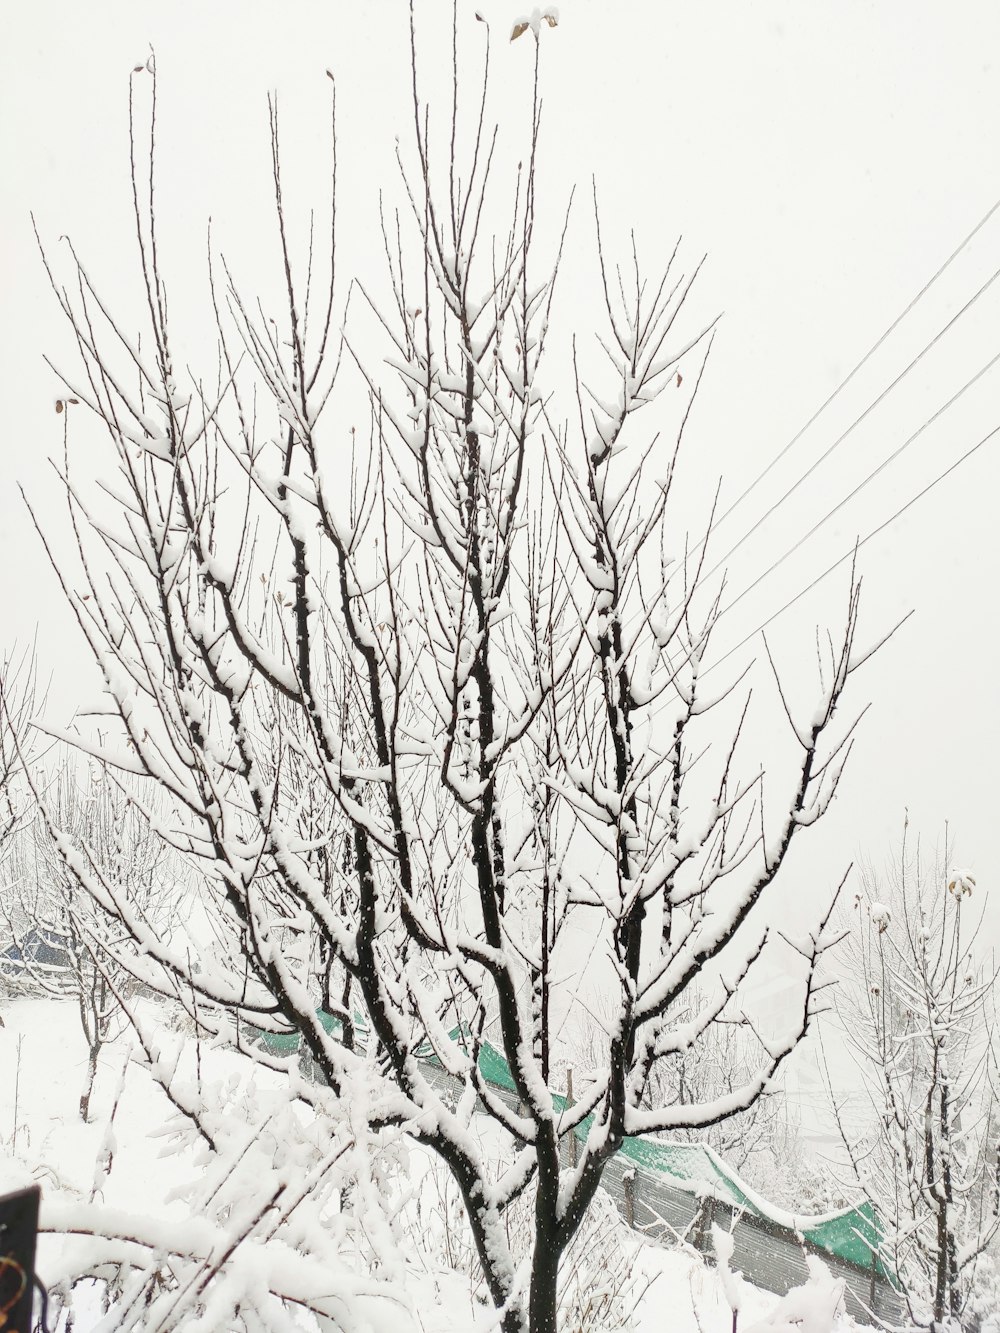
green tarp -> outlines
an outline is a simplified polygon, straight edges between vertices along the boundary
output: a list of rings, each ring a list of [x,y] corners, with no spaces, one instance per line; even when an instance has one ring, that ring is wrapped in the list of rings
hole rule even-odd
[[[293,1031],[279,1033],[267,1032],[248,1024],[247,1026],[251,1040],[262,1045],[272,1054],[278,1056],[293,1055],[298,1051],[301,1039],[299,1032]],[[316,1009],[316,1015],[327,1034],[339,1034],[342,1024],[340,1019],[322,1009]]]

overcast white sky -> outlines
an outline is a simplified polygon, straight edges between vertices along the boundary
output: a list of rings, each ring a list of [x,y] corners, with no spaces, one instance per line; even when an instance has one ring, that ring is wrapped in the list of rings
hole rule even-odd
[[[573,180],[596,183],[612,231],[623,243],[632,224],[651,260],[682,232],[690,256],[710,255],[693,307],[704,319],[725,312],[684,468],[694,528],[719,475],[727,504],[772,460],[1000,196],[1000,7],[992,0],[943,5],[937,0],[720,0],[697,4],[566,1],[556,31],[543,31],[546,197],[553,209]],[[180,272],[203,262],[206,215],[246,279],[274,264],[268,206],[266,92],[280,92],[292,188],[322,203],[327,67],[338,77],[346,265],[368,275],[380,265],[371,230],[378,185],[394,186],[393,139],[409,134],[406,7],[401,3],[201,3],[38,0],[7,8],[0,62],[3,276],[0,346],[4,408],[4,485],[0,491],[0,651],[39,628],[43,665],[55,671],[54,703],[68,713],[88,667],[28,524],[15,482],[21,482],[59,526],[44,462],[62,443],[55,384],[42,352],[65,356],[67,339],[35,249],[27,211],[32,208],[48,241],[70,232],[93,277],[126,312],[139,292],[128,200],[126,111],[130,69],[156,47],[161,93],[161,221],[181,319],[191,314]],[[917,613],[858,682],[855,702],[872,701],[843,790],[825,828],[803,842],[795,864],[798,889],[830,884],[859,852],[881,861],[907,807],[931,838],[946,819],[988,892],[1000,894],[996,758],[1000,743],[1000,545],[996,533],[1000,438],[985,447],[864,550],[865,632],[873,637],[912,607]],[[747,586],[1000,350],[1000,280],[729,561],[734,592]],[[720,650],[737,642],[1000,422],[1000,368],[995,368],[820,532],[747,596],[719,632]],[[714,549],[721,556],[799,478],[1000,266],[999,211],[882,349],[727,522]],[[494,31],[494,70],[513,121],[523,114],[532,38],[506,42],[517,4],[478,0]],[[842,600],[843,576],[800,602],[774,625],[777,644],[793,672],[808,669],[813,624],[832,620]],[[426,90],[446,105],[447,55],[440,3],[425,3]]]

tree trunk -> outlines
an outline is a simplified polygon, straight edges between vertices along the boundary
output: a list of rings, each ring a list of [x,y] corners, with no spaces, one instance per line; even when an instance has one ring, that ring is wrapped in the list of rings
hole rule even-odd
[[[100,1042],[90,1045],[84,1088],[81,1094],[79,1107],[81,1118],[85,1123],[89,1121],[90,1101],[96,1077]]]
[[[515,1307],[507,1310],[500,1325],[501,1333],[529,1333],[529,1326],[525,1321],[523,1307],[519,1304]]]
[[[564,1252],[557,1231],[555,1209],[535,1207],[535,1249],[532,1254],[531,1269],[531,1286],[528,1293],[528,1333],[557,1333],[557,1317],[559,1313],[559,1262]],[[551,1202],[555,1205],[555,1193]]]
[[[543,1227],[539,1225],[536,1231],[536,1241],[533,1256],[529,1300],[529,1333],[557,1333],[558,1278],[561,1249],[557,1243],[554,1227]]]
[[[944,1318],[946,1303],[947,1273],[947,1229],[944,1205],[939,1203],[936,1229],[937,1239],[937,1248],[933,1305],[933,1316],[935,1324],[941,1324]]]
[[[949,1229],[948,1244],[949,1313],[956,1322],[960,1317],[962,1306],[962,1293],[960,1289],[956,1237]]]

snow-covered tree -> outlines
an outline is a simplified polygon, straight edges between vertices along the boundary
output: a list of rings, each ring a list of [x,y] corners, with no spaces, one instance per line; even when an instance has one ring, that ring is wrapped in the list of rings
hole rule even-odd
[[[846,1210],[858,1202],[858,1189],[853,1178],[844,1179],[844,1173],[828,1160],[826,1155],[803,1129],[801,1113],[786,1101],[781,1105],[769,1124],[766,1149],[756,1161],[752,1160],[745,1178],[773,1204],[799,1216],[817,1215]]]
[[[33,649],[19,651],[15,648],[0,660],[0,860],[5,855],[16,832],[26,818],[31,819],[34,807],[29,786],[25,779],[26,765],[36,750],[36,736],[32,724],[35,714],[43,705],[44,699],[38,687],[36,655]]]
[[[14,841],[6,881],[0,894],[0,916],[17,951],[18,962],[9,974],[34,992],[75,999],[88,1055],[79,1106],[81,1118],[87,1122],[101,1048],[120,1034],[127,1023],[118,998],[131,981],[131,971],[108,950],[100,950],[100,941],[108,942],[107,923],[50,836],[39,817],[21,827]],[[166,933],[177,904],[176,885],[165,886],[164,877],[172,869],[166,848],[120,784],[106,775],[98,764],[79,765],[74,752],[57,751],[49,756],[45,771],[34,771],[31,780],[48,813],[51,826],[58,827],[69,854],[99,865],[135,918],[156,923],[157,930]],[[134,952],[133,939],[121,929],[112,940],[120,951]]]
[[[744,733],[752,712],[743,677],[704,684],[720,589],[702,586],[704,554],[669,511],[677,458],[707,360],[713,325],[685,327],[694,272],[683,272],[678,248],[648,277],[633,246],[625,269],[612,264],[599,224],[590,285],[595,342],[567,321],[556,287],[571,218],[539,256],[539,53],[549,29],[533,28],[535,71],[520,151],[489,125],[488,61],[469,118],[457,79],[489,45],[488,27],[458,24],[446,68],[457,80],[440,124],[420,99],[414,49],[412,160],[400,152],[402,216],[382,209],[388,278],[383,301],[373,274],[353,282],[358,307],[346,329],[335,240],[323,258],[313,230],[301,255],[282,178],[277,109],[272,107],[272,154],[282,306],[272,318],[213,252],[209,304],[218,328],[218,364],[199,373],[177,355],[150,162],[132,161],[147,326],[140,337],[117,324],[83,265],[53,287],[77,339],[82,366],[58,368],[73,406],[66,488],[81,559],[57,564],[70,605],[104,675],[107,711],[119,720],[114,742],[75,742],[160,793],[172,811],[153,817],[158,833],[205,882],[202,947],[180,950],[135,914],[111,877],[56,838],[71,873],[140,952],[109,948],[149,984],[190,996],[196,1023],[278,1072],[289,1062],[251,1043],[250,1028],[298,1034],[320,1081],[293,1087],[315,1115],[314,1139],[348,1102],[372,1133],[403,1129],[444,1164],[457,1186],[489,1296],[505,1333],[555,1333],[561,1260],[587,1216],[606,1164],[627,1135],[708,1127],[754,1105],[811,1023],[836,883],[794,944],[801,961],[801,1000],[736,1086],[704,1100],[649,1100],[657,1073],[720,1021],[744,1019],[744,979],[771,947],[766,901],[794,838],[825,812],[839,784],[852,726],[834,727],[846,686],[865,655],[855,650],[859,589],[851,584],[843,634],[822,651],[816,701],[802,715],[778,680],[791,756],[770,783]],[[584,968],[566,923],[608,970],[615,1009],[602,1066],[571,1109],[557,1111],[548,1086],[560,1039],[556,988]],[[88,409],[104,425],[117,475],[93,488],[94,456],[76,473],[71,439]],[[211,1117],[167,1059],[149,1061],[167,1090],[213,1144]],[[486,1080],[478,1061],[486,1027],[508,1063],[519,1105],[510,1106]],[[477,1107],[494,1122],[504,1160],[491,1165],[470,1128]],[[426,1054],[466,1087],[457,1104],[443,1094]],[[563,1147],[588,1115],[593,1123],[572,1165]],[[510,1233],[504,1216],[525,1198],[530,1225]]]
[[[715,1022],[697,1034],[691,1045],[676,1051],[653,1069],[645,1091],[644,1107],[699,1105],[739,1091],[752,1076],[762,1057],[761,1042],[748,1017],[734,1015],[730,1021]],[[773,1089],[746,1108],[712,1125],[692,1127],[673,1126],[666,1135],[676,1141],[706,1143],[751,1184],[767,1189],[774,1179],[776,1137],[782,1138],[781,1153],[787,1152],[784,1130],[787,1124],[787,1109],[781,1089]],[[569,1057],[575,1089],[585,1089],[591,1072],[606,1068],[611,1036],[619,1016],[609,1003],[599,1001],[589,1008],[579,1036],[572,1042]],[[668,1019],[677,1028],[698,1015],[709,1001],[709,995],[694,984]]]
[[[946,870],[950,857],[946,839],[942,860],[913,846],[907,822],[898,854],[884,872],[864,870],[862,888],[855,898],[837,1007],[846,1039],[863,1074],[861,1084],[870,1100],[870,1114],[860,1120],[838,1109],[838,1123],[857,1181],[878,1213],[885,1232],[882,1260],[902,1280],[914,1319],[924,1323],[963,1318],[975,1283],[977,1263],[1000,1229],[1000,1176],[998,1172],[1000,1064],[993,997],[997,971],[982,938],[983,904],[975,902],[975,879],[969,871]]]

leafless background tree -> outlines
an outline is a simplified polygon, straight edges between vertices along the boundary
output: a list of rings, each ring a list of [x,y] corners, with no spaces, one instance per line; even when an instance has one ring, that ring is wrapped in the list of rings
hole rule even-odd
[[[1000,1138],[998,1046],[993,995],[997,974],[995,958],[984,949],[982,902],[970,871],[946,870],[952,856],[947,840],[939,853],[924,851],[906,824],[898,853],[883,872],[866,866],[850,922],[844,980],[837,992],[842,1025],[861,1071],[871,1113],[860,1126],[835,1103],[841,1134],[858,1184],[875,1208],[885,1229],[884,1262],[901,1279],[916,1321],[968,1320],[977,1264],[1000,1230]]]
[[[44,692],[39,689],[36,656],[33,648],[19,650],[15,648],[0,661],[0,863],[3,858],[18,827],[34,814],[34,804],[25,775],[27,762],[37,749],[37,736],[32,726],[35,716],[44,707]]]
[[[713,1023],[688,1047],[676,1051],[652,1071],[645,1093],[644,1107],[700,1105],[739,1091],[751,1079],[763,1057],[761,1044],[748,1020],[734,1015],[732,1020]],[[788,1113],[782,1089],[775,1088],[746,1108],[712,1125],[671,1129],[667,1136],[676,1141],[706,1143],[750,1184],[773,1197],[776,1175],[774,1153],[788,1149],[783,1132]],[[570,1043],[569,1064],[574,1069],[573,1086],[580,1090],[590,1082],[590,1072],[606,1068],[611,1037],[618,1015],[607,1003],[598,1000],[588,1011],[580,1025],[582,1033]],[[709,995],[694,984],[670,1020],[677,1028],[695,1018],[709,1002]]]
[[[67,862],[76,858],[97,863],[134,914],[167,934],[178,898],[178,883],[163,883],[172,868],[165,847],[126,791],[95,762],[81,767],[74,752],[59,747],[47,756],[46,771],[35,770],[31,780],[64,844],[60,850],[38,817],[23,825],[14,839],[0,901],[0,914],[17,951],[17,961],[7,969],[8,975],[33,992],[75,998],[88,1055],[79,1105],[81,1119],[87,1121],[102,1046],[122,1033],[128,1022],[117,997],[131,986],[131,972],[99,943],[112,941],[118,951],[135,953],[132,938],[124,931],[109,933],[109,921],[79,884]]]

